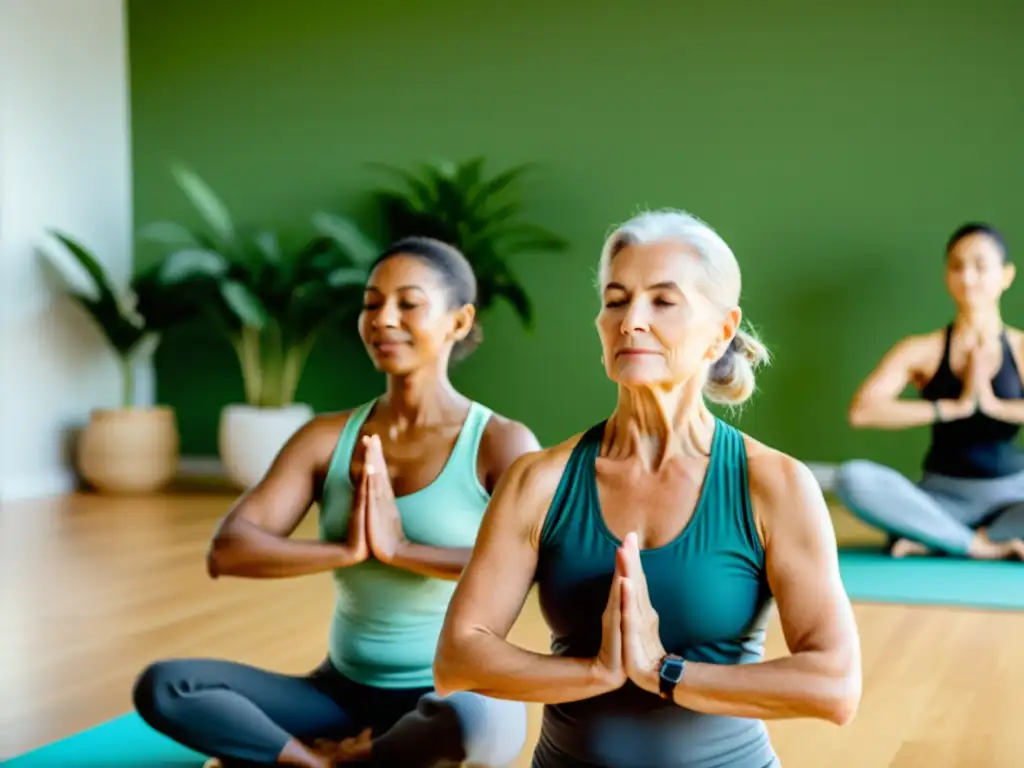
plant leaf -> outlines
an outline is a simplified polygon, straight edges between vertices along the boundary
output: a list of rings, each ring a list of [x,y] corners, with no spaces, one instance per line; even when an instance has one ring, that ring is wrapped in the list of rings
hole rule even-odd
[[[243,324],[260,330],[267,324],[268,314],[262,302],[246,285],[234,280],[222,280],[219,285],[221,294],[225,302]]]
[[[210,250],[194,248],[177,251],[171,254],[160,264],[158,276],[161,281],[170,284],[183,282],[188,280],[205,278],[219,279],[228,273],[231,264],[220,254]]]
[[[182,166],[178,166],[172,169],[172,174],[186,196],[202,217],[207,227],[211,229],[223,247],[231,248],[237,247],[238,239],[234,224],[226,206],[200,176],[191,170]]]
[[[459,187],[469,193],[475,192],[483,177],[483,171],[485,163],[485,158],[481,157],[476,157],[465,162],[458,168],[455,175],[456,181]]]
[[[174,222],[159,221],[144,225],[139,231],[138,235],[141,239],[178,249],[203,246],[198,237],[185,226]]]
[[[98,294],[95,298],[99,300],[107,299],[116,303],[115,291],[98,259],[94,256],[81,244],[67,235],[57,230],[49,230],[50,234],[62,244],[84,270],[93,283]],[[51,259],[54,264],[65,276],[72,285],[75,281],[72,276],[55,260]]]
[[[321,211],[313,215],[313,225],[319,233],[328,238],[341,249],[354,263],[369,266],[380,253],[380,248],[350,219]]]
[[[282,255],[278,238],[275,232],[263,230],[256,233],[252,238],[254,246],[261,256],[269,262],[276,264],[282,263]]]
[[[525,291],[519,283],[510,281],[496,283],[492,286],[491,299],[501,298],[507,301],[512,307],[521,320],[525,328],[533,329],[533,312],[532,303]]]
[[[407,200],[414,209],[422,211],[430,210],[435,201],[435,195],[429,184],[417,177],[414,173],[398,167],[382,163],[371,162],[369,166],[396,177],[403,182],[406,188],[405,192],[395,192],[391,193]]]
[[[489,201],[497,198],[524,174],[534,167],[535,163],[523,163],[507,169],[481,185],[468,202],[468,207],[475,211],[485,206]]]
[[[327,275],[326,280],[327,284],[333,288],[341,288],[351,286],[362,286],[366,283],[368,276],[367,270],[363,268],[339,268],[332,271]]]

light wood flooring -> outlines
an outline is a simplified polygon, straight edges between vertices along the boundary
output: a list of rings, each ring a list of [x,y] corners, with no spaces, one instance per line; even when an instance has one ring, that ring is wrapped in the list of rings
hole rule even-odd
[[[79,495],[2,507],[0,516],[0,761],[116,716],[130,709],[130,686],[138,670],[151,660],[170,656],[197,655],[225,657],[292,673],[307,671],[323,658],[332,594],[327,575],[282,581],[207,580],[202,559],[213,524],[232,499],[219,491],[203,489],[150,498],[118,499]],[[898,606],[856,605],[864,656],[865,689],[857,720],[845,728],[809,721],[769,723],[773,739],[785,768],[964,767],[1024,767],[1024,615]],[[539,651],[546,648],[547,634],[535,602],[531,599],[514,630],[514,641]],[[870,539],[872,535],[840,513],[835,519],[841,540]],[[768,644],[769,657],[786,653],[777,622],[773,621]],[[539,710],[533,707],[531,740],[537,735]],[[313,516],[296,535],[313,535]],[[528,766],[528,747],[519,764]]]

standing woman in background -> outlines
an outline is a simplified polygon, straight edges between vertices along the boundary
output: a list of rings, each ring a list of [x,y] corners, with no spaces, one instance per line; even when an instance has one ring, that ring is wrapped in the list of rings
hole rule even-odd
[[[895,430],[931,424],[931,446],[925,458],[923,479],[917,484],[888,467],[864,460],[849,461],[839,469],[836,493],[854,514],[890,535],[893,556],[937,552],[979,559],[1024,559],[1024,451],[1016,442],[1024,416],[1024,332],[1003,325],[999,301],[1016,276],[1004,238],[991,225],[968,224],[955,231],[946,248],[946,286],[957,307],[956,319],[944,329],[900,340],[885,356],[856,393],[848,415],[853,426]],[[919,390],[921,401],[899,399],[908,384]]]
[[[199,659],[161,661],[144,670],[134,688],[135,708],[150,726],[190,748],[221,760],[225,766],[282,764],[318,768],[356,760],[383,766],[504,765],[515,759],[525,739],[525,706],[467,693],[442,698],[432,693],[435,649],[450,596],[467,560],[491,492],[514,459],[540,447],[530,430],[457,393],[447,377],[450,357],[468,352],[476,343],[476,281],[468,261],[455,249],[432,239],[410,238],[395,243],[374,263],[358,324],[361,337],[378,370],[387,374],[387,393],[349,412],[317,417],[291,437],[262,481],[236,503],[218,527],[207,562],[212,577],[286,578],[332,570],[337,592],[326,661],[308,676],[287,676],[228,661]],[[320,502],[320,542],[289,539],[314,502]]]
[[[754,368],[768,357],[763,345],[740,327],[740,271],[731,249],[708,225],[683,212],[662,211],[638,216],[618,228],[605,243],[598,269],[603,307],[596,319],[607,377],[618,385],[618,402],[611,416],[562,444],[520,458],[503,479],[490,505],[471,561],[456,590],[441,637],[435,669],[439,691],[465,691],[546,705],[534,768],[766,768],[779,765],[763,719],[813,717],[844,724],[855,716],[861,689],[859,641],[853,613],[840,578],[835,537],[821,488],[805,465],[745,435],[712,414],[705,401],[742,404],[754,391]],[[534,580],[552,636],[551,653],[538,655],[506,640]],[[790,654],[763,661],[764,636],[773,596]]]

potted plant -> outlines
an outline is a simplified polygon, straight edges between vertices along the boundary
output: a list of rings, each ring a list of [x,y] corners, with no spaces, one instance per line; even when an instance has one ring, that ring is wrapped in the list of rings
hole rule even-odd
[[[519,196],[519,182],[531,166],[527,164],[518,165],[491,176],[486,175],[484,158],[476,158],[460,163],[446,161],[425,163],[415,172],[380,163],[372,164],[401,181],[399,188],[378,188],[374,193],[381,209],[389,239],[412,235],[433,237],[458,247],[472,265],[478,282],[478,309],[482,314],[500,298],[510,303],[525,328],[532,328],[533,312],[530,300],[514,273],[510,262],[515,257],[526,253],[559,252],[567,248],[567,242],[557,235],[522,218],[522,202]]]
[[[165,486],[177,474],[179,438],[174,410],[165,405],[141,406],[136,402],[136,374],[139,363],[153,353],[163,331],[188,317],[189,306],[185,296],[159,279],[156,269],[134,275],[124,289],[117,289],[96,257],[86,246],[64,233],[51,229],[50,234],[60,245],[57,250],[45,249],[48,264],[58,272],[68,294],[89,314],[117,357],[121,374],[121,398],[117,407],[94,409],[76,447],[76,462],[82,479],[100,493],[152,493]]]
[[[249,488],[263,476],[281,447],[314,413],[311,405],[295,402],[295,394],[308,355],[321,329],[358,309],[369,265],[378,249],[351,221],[323,213],[313,217],[317,231],[297,248],[285,249],[275,231],[245,230],[237,226],[224,203],[197,174],[181,166],[172,170],[176,181],[205,224],[203,231],[194,231],[177,223],[159,222],[144,227],[142,234],[167,248],[159,278],[166,283],[185,286],[201,308],[201,314],[229,339],[238,356],[246,400],[223,407],[218,432],[218,448],[227,476],[240,487]]]

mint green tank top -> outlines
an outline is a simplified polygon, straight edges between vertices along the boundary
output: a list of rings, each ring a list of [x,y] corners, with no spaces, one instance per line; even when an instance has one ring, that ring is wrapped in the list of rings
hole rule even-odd
[[[329,634],[329,657],[335,668],[352,680],[370,686],[392,689],[433,688],[433,661],[446,610],[457,582],[426,576],[386,565],[373,558],[353,566],[333,571],[336,598]],[[474,401],[447,462],[436,479],[426,487],[396,499],[405,536],[409,541],[429,546],[460,548],[473,546],[490,495],[478,480],[477,457],[480,441],[492,412]],[[332,457],[324,485],[319,527],[321,540],[339,542],[346,540],[354,493],[350,469],[358,434],[375,404],[375,400],[356,408],[345,424]]]
[[[692,661],[719,664],[742,664],[761,660],[771,597],[765,573],[765,555],[754,523],[748,486],[746,446],[741,432],[717,419],[707,471],[693,517],[679,535],[665,546],[640,551],[652,603],[658,613],[660,635],[665,649]],[[763,721],[710,715],[684,709],[628,683],[620,689],[594,698],[545,707],[541,735],[534,761],[535,768],[561,766],[615,768],[763,768],[777,763]],[[589,658],[598,653],[602,638],[601,620],[611,584],[619,541],[607,527],[600,506],[595,466],[606,426],[603,422],[589,429],[574,447],[547,514],[541,537],[536,580],[541,607],[551,628],[553,654]]]

